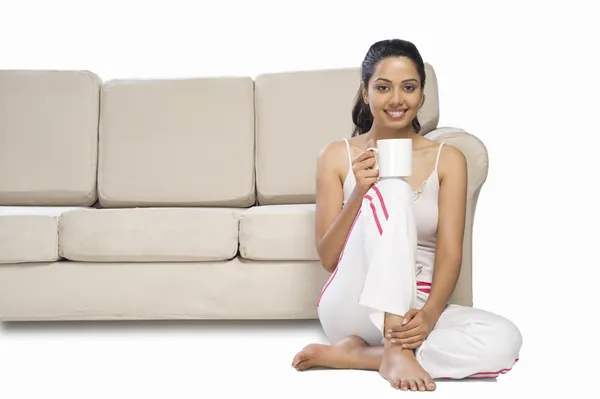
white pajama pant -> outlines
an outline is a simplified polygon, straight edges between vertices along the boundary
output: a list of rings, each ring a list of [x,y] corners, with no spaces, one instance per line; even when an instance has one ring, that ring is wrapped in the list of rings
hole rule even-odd
[[[324,331],[330,342],[334,344],[352,335],[360,337],[370,345],[383,345],[384,313],[403,315],[411,308],[419,309],[426,303],[430,282],[418,281],[415,268],[416,248],[416,233],[413,206],[413,193],[408,183],[401,179],[380,180],[369,190],[351,228],[336,268],[323,288],[318,305],[318,315]],[[501,316],[476,308],[448,304],[427,339],[415,351],[416,358],[423,368],[434,378],[493,378],[510,370],[517,360],[522,343],[521,333],[512,322]]]

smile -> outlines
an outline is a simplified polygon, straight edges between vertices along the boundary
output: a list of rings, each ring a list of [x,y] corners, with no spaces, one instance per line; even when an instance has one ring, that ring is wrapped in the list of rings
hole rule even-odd
[[[400,119],[406,114],[406,110],[383,110],[393,119]]]

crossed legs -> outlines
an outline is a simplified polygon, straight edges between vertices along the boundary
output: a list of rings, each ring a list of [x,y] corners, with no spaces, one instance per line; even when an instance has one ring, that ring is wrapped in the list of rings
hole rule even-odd
[[[397,180],[382,180],[368,192],[351,230],[336,269],[325,286],[318,303],[319,320],[332,345],[309,344],[294,357],[292,364],[297,370],[306,370],[313,367],[348,369],[377,370],[394,388],[416,390],[435,390],[434,378],[494,377],[509,370],[517,359],[522,340],[519,330],[508,319],[482,310],[449,304],[440,317],[434,329],[420,347],[413,351],[391,345],[384,337],[383,329],[401,323],[402,317],[409,309],[422,307],[426,298],[417,294],[414,261],[416,246],[416,233],[412,216],[412,191],[406,182]]]
[[[435,390],[434,379],[449,378],[453,379],[474,378],[495,378],[502,374],[507,373],[518,360],[522,339],[520,332],[512,322],[498,315],[480,309],[450,304],[440,317],[435,327],[423,344],[415,350],[392,347],[385,339],[383,345],[369,345],[362,337],[351,335],[331,345],[311,344],[307,346],[294,357],[292,364],[297,370],[302,371],[315,367],[323,367],[337,369],[377,370],[393,387],[405,390]],[[392,314],[385,318],[396,323]]]

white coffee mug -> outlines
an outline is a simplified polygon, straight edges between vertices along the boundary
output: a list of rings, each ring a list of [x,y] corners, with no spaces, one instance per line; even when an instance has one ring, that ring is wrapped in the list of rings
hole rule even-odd
[[[408,177],[412,175],[412,139],[404,138],[396,139],[383,139],[377,141],[377,148],[373,147],[368,148],[376,153],[376,168],[379,169],[379,178],[396,177]]]

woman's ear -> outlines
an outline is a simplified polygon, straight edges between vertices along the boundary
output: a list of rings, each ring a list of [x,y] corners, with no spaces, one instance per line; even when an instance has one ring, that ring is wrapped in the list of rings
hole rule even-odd
[[[368,95],[367,90],[365,86],[364,82],[361,82],[361,86],[360,84],[361,89],[361,93],[363,98],[363,102],[366,104],[368,104]]]
[[[424,105],[426,97],[424,93],[422,97],[422,101],[420,107],[420,108]]]

